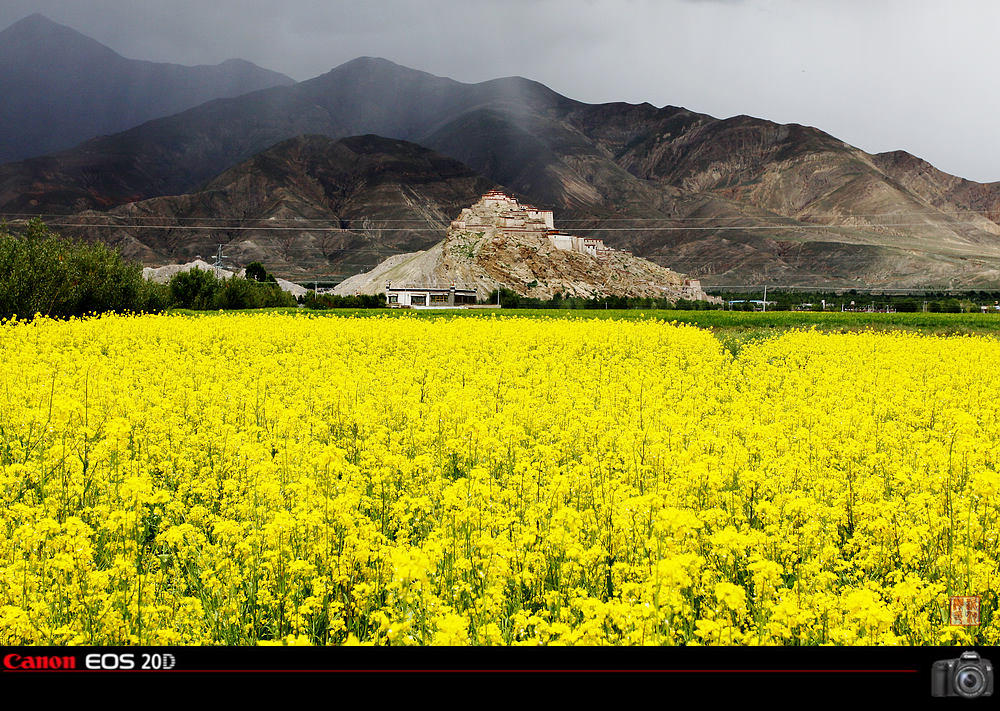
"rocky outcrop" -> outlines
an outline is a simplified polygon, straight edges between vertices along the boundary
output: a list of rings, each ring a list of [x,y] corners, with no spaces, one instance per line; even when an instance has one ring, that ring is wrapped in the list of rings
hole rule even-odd
[[[426,248],[434,244],[452,216],[493,184],[456,161],[409,142],[368,135],[335,140],[321,136],[302,136],[283,142],[224,173],[197,192],[130,203],[105,212],[87,211],[65,221],[83,227],[58,228],[66,235],[111,243],[129,257],[151,266],[186,262],[215,253],[221,243],[228,258],[237,265],[259,260],[273,273],[292,279],[333,281],[372,267],[391,254]]]
[[[143,278],[159,283],[167,283],[177,273],[198,269],[212,272],[217,278],[226,279],[234,276],[245,277],[245,269],[231,270],[215,266],[199,259],[185,264],[170,264],[155,268],[147,267],[143,269]],[[275,279],[280,288],[296,297],[303,296],[307,293],[307,289],[299,285],[280,278]]]
[[[67,152],[0,167],[0,210],[19,213],[101,211],[145,198],[195,191],[200,197],[183,208],[185,222],[216,221],[243,227],[238,210],[225,211],[202,187],[220,172],[287,138],[308,133],[334,137],[370,133],[413,142],[459,162],[468,173],[559,212],[561,221],[579,235],[604,239],[606,244],[718,286],[770,283],[774,285],[997,288],[1000,261],[1000,186],[951,177],[907,155],[871,155],[814,128],[741,116],[719,119],[672,106],[580,103],[520,77],[467,85],[372,58],[359,58],[312,80],[208,104],[113,135],[98,138]],[[359,195],[353,215],[375,222],[422,216],[428,231],[373,228],[373,239],[354,231],[329,254],[318,251],[319,234],[302,229],[302,249],[296,254],[275,233],[266,240],[225,238],[243,244],[246,256],[302,279],[329,278],[371,267],[394,253],[426,250],[456,211],[437,209],[445,201],[425,197],[424,187],[435,182],[427,169],[394,172],[392,191],[380,183],[377,160],[340,172],[330,202],[340,205],[340,194]],[[120,242],[148,261],[151,241],[133,231],[122,232]],[[283,196],[279,183],[263,185],[244,175],[255,201]],[[169,214],[177,203],[142,202],[147,215]],[[302,202],[295,196],[274,217],[299,216]],[[296,196],[310,183],[288,174]],[[309,219],[345,210],[311,212]],[[192,231],[191,241],[209,237]]]
[[[506,288],[528,297],[550,298],[556,294],[593,298],[602,296],[679,298],[719,301],[704,292],[696,281],[629,253],[599,245],[588,251],[559,247],[569,241],[547,222],[545,211],[521,205],[512,198],[491,193],[481,199],[452,222],[443,240],[427,250],[391,257],[370,271],[349,278],[336,287],[336,293],[343,295],[382,293],[389,284],[394,287],[449,286],[475,290],[481,300],[497,288]]]

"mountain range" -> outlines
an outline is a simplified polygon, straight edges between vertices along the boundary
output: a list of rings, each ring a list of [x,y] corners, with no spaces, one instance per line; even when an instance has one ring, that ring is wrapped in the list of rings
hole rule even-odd
[[[310,80],[219,99],[112,134],[94,137],[70,149],[0,166],[0,212],[75,214],[64,225],[87,224],[86,235],[116,241],[150,263],[208,249],[216,239],[286,275],[346,275],[384,255],[423,249],[440,240],[447,222],[485,186],[500,186],[535,204],[552,209],[564,230],[603,238],[606,243],[713,284],[775,284],[990,287],[1000,285],[1000,183],[977,183],[952,176],[905,152],[869,154],[815,128],[742,116],[720,119],[678,107],[620,103],[587,104],[562,96],[537,82],[515,76],[471,85],[363,56]],[[263,233],[259,221],[273,217],[339,229],[340,247],[326,252],[318,246],[320,232],[284,230],[295,238]],[[151,217],[174,219],[188,225],[222,223],[249,229],[225,232],[171,229],[171,240],[147,226]],[[370,179],[380,160],[386,166],[378,182]]]
[[[559,234],[557,223],[500,191],[491,191],[461,213],[447,228],[445,238],[428,249],[406,254],[397,254],[383,261],[373,269],[344,280],[335,287],[334,293],[342,295],[387,293],[387,286],[418,292],[428,285],[453,285],[457,288],[474,290],[480,302],[502,288],[531,298],[552,299],[558,295],[587,298],[618,297],[704,300],[720,304],[722,299],[707,295],[696,282],[684,279],[682,275],[625,251],[610,249],[600,241],[586,241]]]
[[[75,30],[34,13],[0,32],[0,149],[0,163],[31,157],[67,148],[98,135],[116,133],[155,118],[167,116],[217,98],[233,97],[260,89],[295,83],[291,78],[235,58],[213,66],[189,66],[128,59]]]
[[[72,223],[81,226],[64,228],[65,233],[91,240],[102,240],[117,247],[124,255],[148,264],[180,263],[214,254],[219,244],[225,245],[225,255],[233,264],[244,265],[255,260],[279,268],[280,273],[304,279],[330,264],[346,275],[365,270],[393,254],[422,249],[439,240],[452,217],[495,185],[461,163],[413,143],[371,135],[335,139],[313,135],[289,139],[222,173],[198,192],[128,203],[105,211],[86,211],[72,216]]]

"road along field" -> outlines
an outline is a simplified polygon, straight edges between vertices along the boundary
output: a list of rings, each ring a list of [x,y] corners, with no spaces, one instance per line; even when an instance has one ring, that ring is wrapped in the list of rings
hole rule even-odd
[[[194,644],[321,643],[462,644],[998,644],[1000,566],[1000,342],[988,337],[797,331],[727,349],[707,330],[655,320],[361,317],[351,318],[240,314],[199,317],[151,316],[5,323],[0,332],[0,644]],[[981,595],[981,625],[967,629],[948,625],[949,595]]]

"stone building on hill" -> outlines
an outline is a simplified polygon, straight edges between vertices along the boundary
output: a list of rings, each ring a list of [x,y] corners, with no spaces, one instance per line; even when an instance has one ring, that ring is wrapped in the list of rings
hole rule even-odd
[[[336,287],[335,294],[386,293],[388,306],[401,308],[472,307],[504,288],[532,298],[550,299],[557,295],[586,298],[615,297],[637,298],[696,299],[722,303],[704,292],[699,283],[667,268],[606,245],[600,238],[566,234],[556,228],[552,211],[521,203],[515,197],[493,189],[453,219],[441,242],[423,251],[391,256],[370,271],[350,277]],[[457,285],[454,293],[449,285]]]
[[[532,233],[546,236],[551,244],[557,249],[573,251],[600,259],[608,259],[613,251],[605,245],[602,239],[589,237],[581,237],[562,233],[554,227],[553,211],[540,209],[531,205],[518,203],[515,198],[497,190],[491,190],[482,196],[478,202],[469,208],[465,208],[457,219],[451,222],[451,228],[458,230],[474,230],[479,227],[494,227],[504,232],[517,233]]]
[[[482,196],[479,201],[470,207],[463,209],[459,217],[450,224],[452,228],[461,230],[479,227],[494,227],[513,232],[545,233],[554,229],[554,219],[552,210],[542,210],[533,206],[519,204],[515,198],[497,190],[491,190]]]

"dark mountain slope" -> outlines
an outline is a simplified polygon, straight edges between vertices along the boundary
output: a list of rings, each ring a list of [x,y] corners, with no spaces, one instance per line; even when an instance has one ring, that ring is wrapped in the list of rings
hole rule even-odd
[[[420,138],[467,111],[490,105],[513,119],[576,104],[534,82],[513,77],[470,86],[377,59],[360,57],[319,77],[290,87],[279,87],[232,99],[213,101],[173,116],[152,121],[123,133],[93,139],[69,151],[0,167],[0,206],[7,212],[66,212],[89,208],[101,209],[136,199],[192,191],[226,168],[244,160],[278,142],[297,135],[316,134],[334,138],[369,133],[408,140]]]
[[[289,77],[261,68],[247,61],[233,59],[214,66],[185,66],[127,59],[107,47],[71,29],[35,13],[0,32],[0,139],[0,163],[36,156],[71,147],[94,136],[119,132],[154,118],[170,115],[219,97],[232,97],[269,87],[295,83]]]
[[[188,261],[199,255],[207,258],[222,243],[227,256],[240,266],[257,259],[281,275],[350,274],[377,263],[391,254],[421,249],[437,242],[452,217],[495,185],[458,162],[408,142],[368,135],[335,140],[320,136],[304,136],[285,141],[216,177],[203,190],[187,195],[157,198],[123,205],[106,212],[86,212],[76,216],[72,222],[92,225],[85,228],[62,228],[65,233],[118,245],[128,255],[152,264]],[[215,225],[226,226],[224,230],[210,229]]]
[[[742,116],[721,120],[679,108],[615,103],[591,105],[567,99],[537,83],[517,77],[468,85],[372,58],[360,58],[307,82],[212,102],[51,156],[0,167],[0,203],[5,211],[66,212],[200,190],[213,176],[284,139],[309,132],[334,138],[367,132],[413,141],[461,161],[471,169],[538,204],[555,209],[561,228],[604,238],[611,246],[628,249],[679,271],[701,275],[708,282],[935,284],[984,284],[1000,275],[1000,225],[973,211],[993,209],[995,188],[936,173],[932,180],[883,157],[870,155],[817,129]]]
[[[1000,181],[991,183],[979,183],[960,178],[940,171],[929,163],[904,151],[895,151],[872,155],[873,164],[911,192],[922,197],[927,203],[946,210],[956,207],[979,212],[992,221],[1000,223]]]

